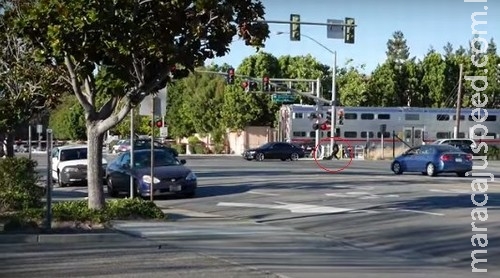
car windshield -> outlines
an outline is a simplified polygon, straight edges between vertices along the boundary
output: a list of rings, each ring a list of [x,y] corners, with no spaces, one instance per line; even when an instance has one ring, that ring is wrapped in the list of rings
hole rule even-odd
[[[78,160],[81,159],[87,159],[87,149],[85,148],[77,148],[73,149],[61,150],[60,161]]]
[[[154,167],[171,166],[177,166],[181,163],[173,156],[171,152],[162,151],[160,152],[154,152]],[[147,168],[151,166],[151,156],[150,152],[139,152],[134,155],[134,161],[135,167],[140,168]]]
[[[267,143],[259,147],[259,148],[264,149],[266,149],[273,145],[273,144],[274,143],[270,142],[268,143]]]

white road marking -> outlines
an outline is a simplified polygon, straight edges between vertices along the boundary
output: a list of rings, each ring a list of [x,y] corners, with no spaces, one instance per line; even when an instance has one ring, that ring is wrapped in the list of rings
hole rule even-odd
[[[471,192],[472,191],[467,191],[459,189],[447,189],[449,190],[441,189],[432,189],[428,190],[431,192],[446,193],[452,193],[467,194]]]
[[[348,192],[346,193],[328,193],[324,194],[327,196],[334,197],[348,198],[367,199],[388,198],[397,198],[400,196],[396,194],[389,194],[385,195],[381,194],[382,195],[367,193],[369,192]]]
[[[440,213],[429,212],[425,211],[415,210],[406,209],[392,208],[388,208],[388,210],[398,211],[409,212],[417,213],[421,214],[425,214],[437,216],[444,216],[444,214]]]
[[[252,190],[250,191],[249,191],[246,193],[259,195],[270,196],[279,196],[279,194],[271,193],[257,191]]]
[[[369,195],[372,193],[366,192],[348,192],[345,194],[352,195]]]
[[[246,203],[221,202],[217,204],[217,206],[234,207],[257,208],[272,209],[287,210],[292,213],[301,214],[326,214],[341,213],[355,211],[364,211],[351,208],[343,208],[323,206],[312,205],[300,204],[289,203],[275,202],[279,205],[262,204]]]

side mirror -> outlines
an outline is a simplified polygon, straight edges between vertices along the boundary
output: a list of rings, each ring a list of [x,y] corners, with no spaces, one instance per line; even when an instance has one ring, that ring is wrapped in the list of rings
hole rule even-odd
[[[186,160],[185,159],[181,159],[180,162],[182,165],[186,164]]]

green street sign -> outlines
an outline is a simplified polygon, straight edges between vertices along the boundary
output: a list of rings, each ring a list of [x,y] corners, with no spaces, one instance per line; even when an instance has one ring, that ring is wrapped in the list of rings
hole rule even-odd
[[[272,101],[276,103],[294,103],[296,99],[296,96],[292,94],[273,94],[272,97]]]

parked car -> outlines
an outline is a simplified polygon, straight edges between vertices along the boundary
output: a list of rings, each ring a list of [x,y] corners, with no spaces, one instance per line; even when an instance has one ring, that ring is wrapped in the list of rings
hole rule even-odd
[[[305,157],[305,153],[304,149],[298,146],[289,143],[281,142],[271,142],[263,145],[257,148],[246,150],[243,154],[244,159],[249,160],[263,161],[265,159],[280,159],[283,161],[289,160],[294,161]]]
[[[471,139],[465,138],[457,139],[453,139],[447,138],[449,139],[441,139],[437,140],[431,144],[446,144],[456,146],[461,146],[463,145],[468,146],[472,148],[474,148],[477,146],[475,141]]]
[[[151,149],[151,140],[147,139],[135,139],[134,142],[134,151],[137,150],[142,150]],[[178,151],[175,149],[167,146],[157,141],[154,141],[154,148],[157,149],[161,149],[169,151],[176,157],[178,157]],[[130,150],[130,140],[124,140],[117,149],[116,153],[129,152]]]
[[[137,196],[146,197],[150,196],[150,184],[153,183],[153,196],[170,195],[183,195],[189,197],[195,196],[197,185],[197,177],[190,169],[184,166],[186,160],[179,160],[169,151],[162,149],[156,149],[154,152],[154,177],[150,176],[151,168],[151,158],[150,150],[140,150],[134,151],[134,166],[130,168],[130,152],[126,152],[121,154],[109,164],[106,170],[107,189],[110,196],[116,197],[123,193],[130,195],[130,177],[133,177],[135,184],[134,190]]]
[[[472,155],[464,152],[461,150],[453,146],[445,144],[438,145],[433,144],[431,145],[424,145],[410,149],[401,155],[395,158],[391,165],[391,170],[396,174],[401,174],[405,172],[420,172],[429,176],[435,176],[440,173],[456,173],[457,176],[464,177],[466,173],[472,171],[473,162],[472,161]]]
[[[51,158],[52,164],[52,179],[57,182],[60,187],[64,187],[70,185],[87,182],[87,164],[88,166],[87,155],[88,149],[86,145],[69,145],[53,148]],[[102,162],[104,170],[107,166],[107,161],[103,158]]]

